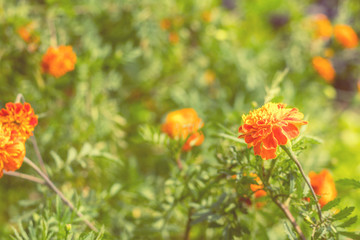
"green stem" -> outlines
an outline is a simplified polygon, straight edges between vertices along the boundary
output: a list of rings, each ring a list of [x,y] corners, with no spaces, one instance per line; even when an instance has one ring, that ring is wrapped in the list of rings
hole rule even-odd
[[[294,217],[291,213],[287,206],[279,201],[274,197],[270,195],[274,203],[281,209],[293,226],[295,230],[298,234],[300,238],[300,239],[305,240],[307,240],[306,239],[301,229],[297,223]]]
[[[272,160],[270,167],[267,174],[265,178],[266,183],[268,183],[271,176],[273,170],[278,159],[279,158],[276,158]]]
[[[314,200],[316,204],[316,206],[318,213],[319,218],[322,223],[322,215],[320,206],[315,192],[306,176],[300,163],[297,159],[295,155],[292,151],[292,150],[288,148],[284,145],[280,145],[282,148],[293,161],[294,161],[298,168],[305,181],[311,192]]]
[[[10,172],[10,171],[8,172],[4,171],[3,174],[6,175],[16,177],[27,180],[33,182],[41,184],[45,184],[45,181],[41,179],[30,175],[17,172]]]
[[[24,162],[34,169],[45,181],[48,186],[55,192],[68,207],[78,215],[80,219],[82,219],[89,228],[96,232],[98,232],[98,229],[91,223],[86,219],[85,218],[83,214],[77,210],[76,209],[74,206],[63,194],[53,183],[47,176],[47,175],[40,170],[31,160],[26,157],[24,158]]]

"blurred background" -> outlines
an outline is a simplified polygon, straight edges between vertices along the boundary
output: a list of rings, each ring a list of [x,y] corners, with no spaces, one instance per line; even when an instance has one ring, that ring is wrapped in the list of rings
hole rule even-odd
[[[166,225],[163,216],[168,202],[177,188],[168,181],[175,177],[176,166],[159,131],[167,112],[188,107],[194,108],[205,123],[203,130],[205,142],[185,157],[197,156],[193,164],[209,171],[215,163],[216,147],[223,140],[217,136],[220,124],[233,132],[235,138],[242,121],[241,116],[253,108],[262,106],[265,101],[282,102],[298,108],[309,123],[302,131],[322,142],[304,150],[300,158],[306,172],[330,169],[335,180],[346,178],[360,179],[360,120],[359,47],[345,48],[332,36],[324,38],[317,36],[316,14],[324,14],[332,25],[347,24],[360,34],[360,2],[356,0],[205,0],[201,1],[179,0],[26,0],[0,0],[0,107],[13,100],[21,92],[39,116],[39,123],[34,132],[50,175],[54,181],[71,200],[81,205],[81,210],[106,228],[109,239],[181,239],[187,215],[180,206],[166,217]],[[50,213],[58,210],[56,197],[42,186],[5,175],[0,181],[0,237],[9,236],[22,224],[26,227],[30,220],[36,223],[40,217],[60,219]],[[41,72],[41,60],[48,46],[71,45],[77,56],[76,69],[58,78]],[[336,73],[332,81],[325,81],[313,66],[312,59],[316,56],[329,58]],[[360,213],[360,193],[345,186],[337,185],[338,194],[344,205],[356,206],[355,215]],[[193,239],[217,239],[222,229],[206,230],[201,224],[194,227]],[[283,234],[280,223],[268,227],[268,236],[258,239],[276,239]],[[20,27],[25,27],[31,37],[27,42],[19,33]],[[36,159],[31,144],[27,142],[27,156]],[[25,164],[19,171],[32,174]],[[352,229],[359,230],[359,221]]]

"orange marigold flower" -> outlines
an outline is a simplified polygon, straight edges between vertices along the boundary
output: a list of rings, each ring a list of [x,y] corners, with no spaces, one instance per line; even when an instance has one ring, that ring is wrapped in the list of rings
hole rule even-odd
[[[358,37],[354,30],[350,26],[343,24],[339,24],[334,27],[334,34],[337,41],[346,48],[353,48],[357,47],[358,43]]]
[[[19,136],[16,130],[10,130],[9,128],[5,127],[0,123],[0,179],[3,175],[3,171],[14,171],[20,168],[22,164],[23,160],[25,156],[25,143],[23,138]]]
[[[212,18],[212,14],[210,10],[205,10],[207,11],[202,12],[201,16],[203,20],[203,21],[208,23],[211,22]]]
[[[329,83],[332,83],[335,77],[336,73],[331,63],[328,59],[323,58],[319,56],[312,58],[312,62],[313,66],[320,76]]]
[[[160,25],[160,26],[162,30],[166,30],[170,29],[171,25],[171,20],[169,18],[165,18],[161,20]]]
[[[6,104],[6,108],[0,109],[0,122],[4,127],[9,129],[14,130],[21,136],[26,139],[33,135],[33,131],[35,127],[38,123],[38,116],[35,114],[33,109],[29,103],[14,103],[10,102]]]
[[[172,138],[177,140],[181,139],[186,141],[182,149],[185,151],[189,151],[193,146],[197,146],[201,145],[204,140],[204,134],[198,130],[204,126],[202,119],[199,118],[195,110],[190,108],[183,109],[171,112],[166,116],[165,122],[162,126],[162,131],[168,134]]]
[[[328,203],[329,202],[335,199],[337,195],[337,193],[334,181],[329,171],[325,169],[318,174],[314,173],[313,171],[309,173],[309,177],[311,182],[311,184],[316,194],[320,196],[319,203],[322,207]]]
[[[36,34],[34,30],[34,24],[32,23],[25,25],[18,28],[17,31],[18,35],[27,43],[38,43],[40,40],[38,36]]]
[[[279,145],[285,145],[290,140],[298,136],[299,134],[299,126],[307,124],[307,122],[302,119],[304,115],[295,108],[286,108],[286,104],[278,103],[272,103],[270,102],[242,117],[244,124],[239,127],[239,132],[243,134],[238,137],[240,138],[244,138],[246,143],[248,144],[248,148],[253,147],[255,155],[259,155],[265,160],[276,158],[276,150]]]
[[[318,14],[314,16],[314,22],[316,30],[315,31],[316,37],[326,39],[330,38],[332,35],[333,30],[330,22],[326,15],[322,14]]]
[[[57,48],[53,47],[49,47],[47,51],[43,56],[41,65],[42,69],[43,72],[48,73],[52,75],[57,78],[62,76],[68,72],[74,70],[77,58],[71,46],[60,46]]]
[[[169,39],[170,43],[175,44],[179,42],[179,36],[176,32],[173,32],[169,33]]]
[[[259,198],[267,195],[267,193],[263,190],[264,186],[262,183],[262,182],[258,176],[254,173],[250,173],[249,176],[253,177],[257,184],[250,184],[250,189],[254,192],[255,198]]]

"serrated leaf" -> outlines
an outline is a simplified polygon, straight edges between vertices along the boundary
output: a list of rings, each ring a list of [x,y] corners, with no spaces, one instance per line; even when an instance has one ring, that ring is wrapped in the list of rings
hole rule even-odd
[[[350,226],[357,222],[357,216],[355,216],[351,218],[346,221],[340,225],[336,226],[338,227],[345,228]]]
[[[343,209],[339,212],[333,216],[334,221],[336,221],[346,218],[348,216],[354,211],[355,207],[347,207]]]
[[[360,188],[360,181],[353,179],[339,179],[341,180],[337,180],[336,183],[343,185],[351,186],[355,188]]]
[[[327,211],[331,209],[339,204],[341,199],[339,198],[338,198],[334,199],[335,200],[329,202],[325,205],[323,206],[321,210],[323,211]]]

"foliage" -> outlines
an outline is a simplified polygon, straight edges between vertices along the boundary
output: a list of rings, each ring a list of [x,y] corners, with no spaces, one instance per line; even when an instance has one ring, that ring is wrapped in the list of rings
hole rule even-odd
[[[360,98],[356,85],[359,68],[358,49],[344,50],[331,39],[327,42],[314,41],[309,14],[320,1],[281,0],[227,1],[207,0],[203,1],[109,0],[24,0],[12,1],[0,0],[0,107],[15,100],[17,94],[21,92],[39,115],[39,123],[34,132],[49,175],[55,184],[85,217],[101,230],[97,233],[90,231],[79,217],[46,187],[5,175],[0,181],[1,202],[0,207],[0,237],[9,239],[182,239],[189,228],[189,239],[297,239],[297,234],[279,207],[274,202],[274,198],[288,207],[306,236],[315,239],[358,239],[360,226],[359,170],[360,124],[359,110]],[[281,148],[276,159],[264,161],[254,155],[239,136],[238,129],[242,122],[242,115],[271,101],[286,103],[299,109],[310,124],[301,128],[301,135],[291,142],[293,150],[300,160],[306,173],[327,168],[333,173],[339,197],[323,207],[323,222],[319,221],[314,201],[294,163]],[[167,113],[179,109],[193,107],[205,124],[202,130],[205,136],[203,144],[186,153],[178,151],[183,143],[170,138],[160,130]],[[77,57],[75,69],[58,78],[41,72],[40,62],[48,47],[56,45],[71,45]],[[312,57],[322,54],[328,46],[334,50],[334,65],[338,77],[336,83],[342,79],[352,79],[345,90],[342,86],[328,84],[318,76],[311,63]],[[337,15],[330,21],[350,24],[356,31],[360,31],[359,6],[357,0],[339,1]],[[16,31],[30,22],[33,26],[34,34],[41,40],[32,45],[24,41]],[[256,198],[249,185],[257,183],[250,173],[256,173],[264,185],[267,196]],[[26,142],[27,156],[36,163],[37,156],[30,141]],[[36,175],[25,163],[18,172]],[[177,164],[179,158],[182,163],[182,171]],[[162,27],[164,19],[170,27]],[[276,19],[284,19],[280,26]]]

